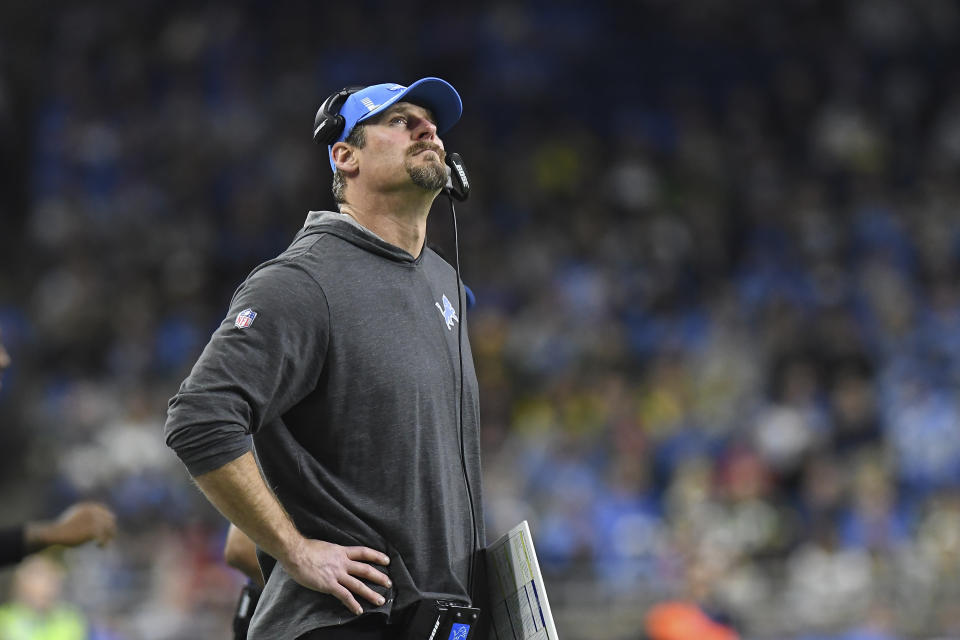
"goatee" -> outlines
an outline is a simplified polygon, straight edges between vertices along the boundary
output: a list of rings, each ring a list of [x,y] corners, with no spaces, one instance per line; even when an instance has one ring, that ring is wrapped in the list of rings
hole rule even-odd
[[[440,190],[446,185],[447,179],[446,167],[444,163],[445,151],[438,145],[425,141],[418,141],[410,147],[405,167],[414,184],[428,191]],[[424,164],[414,164],[413,157],[418,154],[427,151],[432,151],[437,155],[439,162],[428,162]]]
[[[431,162],[425,165],[413,166],[407,164],[407,170],[413,183],[422,188],[429,191],[433,191],[441,189],[446,185],[447,174],[443,164],[436,162]]]

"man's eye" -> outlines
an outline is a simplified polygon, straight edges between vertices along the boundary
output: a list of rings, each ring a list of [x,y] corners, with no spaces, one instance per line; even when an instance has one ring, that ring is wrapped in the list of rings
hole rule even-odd
[[[405,117],[401,116],[396,116],[392,118],[391,118],[390,122],[391,124],[402,123],[404,124],[408,121]]]

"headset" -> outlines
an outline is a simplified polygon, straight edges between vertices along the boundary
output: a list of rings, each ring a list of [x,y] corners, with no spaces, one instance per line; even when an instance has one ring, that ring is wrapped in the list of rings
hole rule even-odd
[[[460,320],[457,324],[458,357],[459,371],[458,408],[458,429],[461,467],[464,478],[470,511],[473,552],[471,554],[468,569],[468,589],[470,594],[476,593],[474,582],[476,576],[474,562],[480,550],[478,525],[472,489],[466,467],[463,419],[464,405],[463,323],[462,301],[467,295],[460,274],[459,244],[458,229],[454,200],[464,202],[470,194],[470,182],[461,156],[454,152],[447,155],[447,165],[448,179],[444,189],[449,201],[454,237],[454,263],[458,294],[457,299],[457,313]],[[471,631],[474,627],[473,623],[452,628],[465,628],[466,634],[462,636],[465,640],[469,640],[477,635]],[[459,612],[470,614],[472,623],[476,621],[480,613],[478,609],[470,609]],[[454,631],[451,632],[450,638],[455,638]]]
[[[332,94],[322,103],[315,116],[313,138],[316,143],[326,146],[334,144],[342,134],[345,126],[345,119],[339,112],[346,100],[353,94],[366,87],[360,86],[348,86]]]
[[[454,199],[461,202],[465,201],[469,197],[470,189],[470,184],[468,175],[464,164],[462,158],[458,153],[452,152],[447,157],[447,180],[444,190],[451,199],[451,209],[455,224],[455,214],[452,201]]]

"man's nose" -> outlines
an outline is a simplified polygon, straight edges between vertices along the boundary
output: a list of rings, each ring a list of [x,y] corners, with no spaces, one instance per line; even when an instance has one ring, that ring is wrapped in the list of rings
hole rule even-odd
[[[434,123],[426,119],[422,119],[417,125],[416,136],[416,140],[437,141],[437,128]]]

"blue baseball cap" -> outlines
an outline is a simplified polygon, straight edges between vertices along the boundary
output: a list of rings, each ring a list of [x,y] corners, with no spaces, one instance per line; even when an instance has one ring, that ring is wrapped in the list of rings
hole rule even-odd
[[[339,112],[345,119],[344,131],[336,141],[345,141],[356,124],[380,113],[396,102],[405,101],[430,109],[436,121],[438,135],[449,130],[460,119],[462,112],[462,102],[458,93],[447,81],[434,77],[426,77],[406,86],[394,83],[386,83],[369,86],[350,95],[344,103]],[[336,170],[332,155],[332,145],[328,145],[328,154],[332,170]]]

